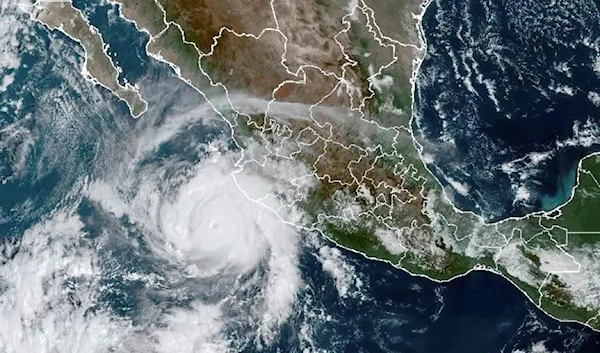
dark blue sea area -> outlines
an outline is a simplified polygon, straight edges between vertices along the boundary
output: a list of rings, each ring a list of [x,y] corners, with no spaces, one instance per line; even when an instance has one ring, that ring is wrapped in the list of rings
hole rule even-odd
[[[121,68],[122,72],[119,76],[119,80],[122,84],[126,82],[132,83],[137,82],[141,79],[146,70],[148,59],[145,48],[148,39],[147,35],[142,34],[134,36],[126,34],[135,31],[135,25],[118,16],[118,7],[112,4],[106,3],[91,2],[87,0],[75,0],[72,5],[83,11],[93,26],[99,29],[103,37],[104,42],[108,45],[108,53],[116,66]],[[112,48],[126,48],[129,50],[115,50]]]
[[[546,352],[597,352],[600,348],[600,334],[578,324],[560,323],[550,318],[529,302],[519,290],[507,281],[496,275],[488,272],[476,271],[447,283],[436,283],[424,278],[414,277],[385,263],[367,260],[363,256],[346,251],[342,252],[356,268],[359,276],[365,283],[366,300],[352,299],[340,300],[330,278],[318,269],[313,257],[306,254],[302,260],[308,290],[297,300],[300,306],[304,300],[310,300],[314,308],[322,308],[331,318],[324,322],[315,322],[315,340],[322,349],[337,352],[408,352],[431,353],[536,352],[532,347],[544,341]],[[298,332],[302,314],[291,319],[276,345],[268,352],[295,351],[290,344]]]
[[[490,222],[543,210],[550,210],[567,201],[575,184],[576,168],[581,158],[600,149],[600,16],[597,2],[590,0],[537,1],[533,0],[451,0],[430,2],[422,22],[427,44],[427,52],[418,72],[414,105],[415,117],[412,127],[428,167],[440,182],[457,208],[477,214]]]
[[[64,250],[57,245],[66,234],[52,234],[52,240],[27,243],[57,262],[78,262],[78,256],[85,257],[85,245],[91,244],[96,264],[101,270],[96,296],[77,297],[77,288],[85,286],[84,271],[79,272],[58,297],[61,301],[33,317],[59,318],[85,304],[91,306],[76,322],[52,321],[53,332],[69,332],[93,319],[95,313],[108,313],[113,321],[125,320],[140,334],[155,335],[147,342],[155,342],[163,327],[162,319],[175,309],[186,309],[195,300],[210,303],[230,297],[231,305],[224,315],[223,335],[239,344],[239,352],[313,352],[516,353],[594,353],[600,351],[600,335],[580,324],[559,322],[538,310],[514,285],[492,273],[478,271],[446,283],[437,283],[424,278],[412,276],[386,263],[371,260],[340,248],[340,257],[353,269],[354,283],[362,283],[347,297],[341,296],[331,275],[325,271],[318,257],[318,246],[336,247],[320,237],[320,246],[303,239],[298,264],[303,283],[294,301],[292,314],[281,326],[275,339],[267,345],[256,340],[255,326],[249,323],[257,302],[261,303],[261,292],[256,287],[239,285],[251,280],[262,281],[265,270],[262,265],[246,276],[234,280],[210,277],[200,279],[167,277],[175,265],[155,255],[142,233],[146,231],[124,216],[118,217],[83,195],[84,184],[114,172],[122,147],[150,124],[159,126],[181,112],[191,111],[202,102],[198,94],[176,78],[169,67],[139,53],[147,39],[128,23],[117,19],[106,20],[111,7],[105,5],[94,13],[93,21],[105,33],[112,32],[127,36],[128,41],[105,34],[121,65],[131,71],[126,80],[139,84],[150,105],[148,113],[160,117],[150,121],[131,118],[124,103],[107,91],[84,80],[79,73],[82,51],[74,42],[54,31],[51,35],[39,25],[32,25],[29,51],[23,55],[16,82],[0,98],[0,107],[10,107],[12,114],[0,115],[0,172],[0,240],[17,244],[0,258],[0,273],[18,277],[26,263],[15,262],[21,251],[18,240],[33,235],[27,231],[57,213],[68,211],[82,221],[84,235]],[[172,173],[181,173],[179,166],[199,163],[204,156],[192,147],[228,134],[227,124],[205,124],[191,118],[188,126],[174,138],[157,143],[151,154],[128,169],[140,181],[154,169],[168,161],[174,161]],[[131,272],[166,277],[156,284],[126,277]],[[0,277],[0,305],[12,293]],[[68,273],[49,273],[48,284]],[[308,327],[312,345],[308,347],[303,333]],[[14,329],[30,323],[16,322],[3,330]],[[0,347],[10,347],[19,341],[0,342]],[[47,269],[41,268],[27,274],[32,276]],[[151,348],[136,347],[140,351],[154,352]],[[26,327],[32,335],[38,327]],[[13,106],[22,99],[18,109]],[[49,235],[39,231],[36,236]]]

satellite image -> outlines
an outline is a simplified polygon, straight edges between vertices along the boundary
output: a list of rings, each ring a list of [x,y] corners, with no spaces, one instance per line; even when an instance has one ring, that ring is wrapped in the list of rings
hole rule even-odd
[[[197,353],[212,352],[335,353],[600,353],[600,0],[0,0],[0,353]]]

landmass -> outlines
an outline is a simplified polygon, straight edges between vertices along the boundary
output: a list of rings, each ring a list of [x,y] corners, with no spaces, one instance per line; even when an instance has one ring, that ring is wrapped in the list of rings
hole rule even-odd
[[[122,86],[118,80],[118,72],[105,50],[105,45],[98,30],[91,26],[82,13],[68,1],[40,1],[32,5],[21,5],[22,9],[29,13],[32,19],[44,25],[51,30],[58,30],[80,44],[85,53],[84,62],[82,66],[82,72],[83,76],[95,83],[108,89],[115,95],[126,103],[132,115],[137,118],[147,110],[147,104],[140,95],[137,89],[128,84]]]
[[[426,52],[420,20],[428,4],[417,0],[390,1],[374,0],[355,1],[317,0],[309,2],[258,1],[249,6],[241,0],[206,0],[195,2],[184,0],[121,0],[116,3],[122,16],[150,35],[147,50],[150,55],[169,64],[182,79],[197,90],[231,126],[236,143],[244,152],[238,165],[286,182],[288,187],[275,194],[259,195],[240,185],[254,201],[276,200],[280,207],[273,209],[283,220],[303,228],[318,230],[339,245],[391,264],[413,274],[440,281],[450,280],[474,270],[487,270],[503,276],[524,292],[536,305],[558,319],[576,321],[600,330],[600,263],[599,222],[596,217],[600,192],[600,158],[591,155],[580,163],[577,188],[571,201],[558,212],[531,214],[525,217],[488,224],[475,215],[458,211],[446,197],[441,186],[426,168],[411,130],[412,107],[415,73]],[[96,37],[79,37],[84,42]]]

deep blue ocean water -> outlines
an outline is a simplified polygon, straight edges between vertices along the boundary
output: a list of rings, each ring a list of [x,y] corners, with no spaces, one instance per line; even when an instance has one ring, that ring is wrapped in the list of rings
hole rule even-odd
[[[6,128],[19,129],[20,133],[3,135],[0,162],[4,184],[0,184],[0,235],[5,238],[19,238],[29,228],[57,210],[73,207],[84,225],[86,236],[82,241],[93,243],[108,231],[112,240],[95,248],[102,271],[100,293],[95,306],[109,311],[113,317],[130,320],[134,326],[153,328],[170,309],[187,306],[196,299],[210,304],[234,293],[234,301],[226,315],[225,334],[242,342],[240,352],[301,352],[300,333],[307,323],[312,330],[313,348],[331,352],[413,352],[417,353],[470,352],[531,352],[533,345],[543,343],[548,352],[600,352],[600,335],[578,324],[560,323],[536,309],[517,289],[501,277],[485,272],[476,272],[444,284],[412,276],[385,263],[370,260],[342,249],[340,253],[362,284],[356,296],[340,297],[331,276],[324,272],[311,243],[304,244],[300,256],[299,267],[304,284],[297,296],[292,315],[282,326],[273,343],[259,347],[254,339],[254,326],[248,321],[249,309],[260,295],[254,287],[240,288],[226,279],[188,279],[151,284],[123,278],[132,268],[138,273],[164,275],[174,266],[153,256],[138,227],[125,217],[116,217],[84,197],[79,204],[79,181],[108,174],[113,168],[109,163],[116,151],[110,147],[132,138],[146,123],[143,117],[136,121],[129,116],[127,106],[108,92],[83,80],[78,72],[82,51],[72,42],[56,32],[50,35],[38,25],[33,25],[31,49],[23,57],[18,79],[0,99],[3,106],[16,99],[23,99],[22,108],[2,116],[0,131],[7,132]],[[123,68],[128,81],[140,84],[144,96],[157,106],[159,117],[152,124],[162,124],[180,110],[200,102],[193,91],[178,80],[167,66],[156,63],[143,54],[144,35],[136,34],[131,24],[107,16],[110,5],[93,11],[92,22],[100,28]],[[227,132],[225,123],[218,125],[192,124],[181,134],[156,146],[153,155],[137,163],[139,169],[150,170],[166,160],[173,159],[184,165],[197,163],[201,158],[192,147],[202,142],[208,142]],[[249,277],[261,277],[265,269],[260,266]],[[77,6],[84,8],[92,3],[78,2]]]
[[[530,352],[532,344],[544,341],[548,352],[596,352],[600,347],[600,335],[577,324],[559,323],[535,308],[512,284],[493,274],[479,271],[443,284],[436,283],[424,278],[413,277],[384,263],[366,260],[360,255],[344,252],[366,284],[367,301],[351,300],[340,301],[336,295],[330,279],[316,268],[309,255],[303,256],[303,263],[306,269],[309,293],[316,308],[322,307],[333,318],[329,321],[315,324],[318,332],[316,339],[321,345],[342,352],[513,352],[517,351]],[[288,350],[287,342],[292,341],[297,328],[294,323],[298,318],[293,318],[286,336],[281,337],[278,347],[283,351]],[[299,302],[304,301],[301,295]]]
[[[446,192],[459,209],[476,213],[491,222],[512,216],[521,216],[533,211],[553,209],[568,200],[575,182],[575,170],[580,159],[590,153],[600,150],[598,125],[600,113],[599,87],[600,79],[600,15],[597,2],[592,0],[544,1],[516,0],[479,0],[457,1],[432,1],[424,16],[423,26],[427,42],[427,53],[418,74],[414,105],[416,114],[413,128],[431,170],[445,188]]]

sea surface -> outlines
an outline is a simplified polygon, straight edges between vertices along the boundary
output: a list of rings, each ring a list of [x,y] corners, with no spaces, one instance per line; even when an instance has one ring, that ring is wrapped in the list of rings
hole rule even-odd
[[[197,168],[211,158],[211,141],[222,141],[223,156],[240,152],[229,140],[228,126],[206,109],[200,96],[178,79],[168,66],[150,59],[143,50],[147,38],[117,16],[111,4],[92,9],[93,2],[76,2],[77,6],[88,11],[123,69],[123,78],[138,85],[151,106],[138,121],[129,116],[126,105],[104,89],[84,80],[79,73],[83,52],[74,42],[57,32],[49,33],[41,26],[30,22],[19,36],[20,65],[15,70],[15,80],[0,97],[0,234],[2,238],[0,275],[0,347],[6,352],[26,352],[46,346],[58,352],[173,352],[223,351],[248,352],[531,352],[600,352],[600,335],[579,324],[558,322],[537,309],[521,292],[503,278],[487,272],[475,272],[444,284],[409,275],[389,265],[339,248],[315,233],[292,232],[290,240],[270,239],[268,255],[251,270],[234,276],[229,272],[204,273],[201,265],[212,266],[209,256],[187,265],[197,254],[171,250],[154,221],[167,219],[163,206],[170,206],[183,213],[187,204],[177,208],[179,198],[188,201],[186,188],[220,162]],[[228,207],[219,195],[197,185],[196,201],[210,198],[214,207]],[[206,251],[239,250],[235,241],[215,250],[186,238],[177,240]],[[243,251],[233,261],[246,265]],[[202,214],[207,211],[199,201],[194,207]],[[235,199],[235,191],[218,189]],[[288,277],[277,277],[280,272],[293,274]]]
[[[597,2],[592,0],[540,1],[524,0],[431,1],[422,22],[427,44],[427,53],[418,73],[415,95],[413,128],[428,167],[441,183],[457,208],[474,213],[491,222],[510,217],[522,216],[535,211],[551,210],[567,201],[575,184],[577,164],[582,157],[600,150],[600,14]]]

